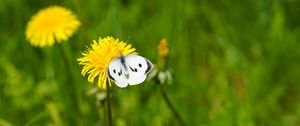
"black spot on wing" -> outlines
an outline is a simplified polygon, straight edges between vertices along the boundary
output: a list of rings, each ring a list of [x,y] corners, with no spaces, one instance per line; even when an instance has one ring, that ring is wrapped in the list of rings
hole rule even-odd
[[[147,64],[147,68],[144,74],[145,76],[152,68],[152,67],[151,63],[147,60],[146,59]]]
[[[133,68],[129,66],[129,68],[130,68],[132,72],[137,72],[137,68],[134,68],[133,70]]]
[[[111,80],[115,81],[115,80],[111,75],[108,69],[108,76]]]
[[[119,73],[118,71],[118,75],[121,76],[122,74],[122,70],[121,68]]]
[[[129,66],[130,69],[133,73],[134,71],[134,69],[133,68]]]

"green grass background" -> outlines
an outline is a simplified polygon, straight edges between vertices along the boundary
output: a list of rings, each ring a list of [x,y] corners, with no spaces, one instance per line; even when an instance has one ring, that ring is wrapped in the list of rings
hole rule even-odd
[[[149,58],[153,63],[157,63],[157,45],[160,39],[165,38],[170,42],[170,66],[173,76],[173,83],[166,86],[166,90],[175,107],[189,126],[229,126],[233,125],[246,126],[264,125],[277,126],[295,126],[300,125],[300,28],[300,0],[213,0],[153,0],[149,1],[139,0],[30,0],[0,0],[0,126],[51,126],[70,125],[92,126],[105,124],[105,107],[97,102],[95,95],[87,95],[88,90],[96,85],[88,84],[87,78],[80,75],[81,68],[76,60],[90,43],[99,37],[113,36],[125,41],[130,37],[130,42],[142,56]],[[134,86],[124,89],[119,89],[113,86],[113,123],[117,126],[169,126],[179,125],[162,98],[157,85],[150,81],[138,86]],[[68,57],[74,80],[73,86],[77,95],[77,103],[73,104],[69,90],[71,84],[67,79],[68,72],[57,44],[48,48],[42,48],[32,47],[25,39],[24,33],[28,20],[39,10],[50,5],[61,5],[74,11],[78,16],[82,24],[77,33],[62,45]],[[75,110],[77,105],[80,110]]]

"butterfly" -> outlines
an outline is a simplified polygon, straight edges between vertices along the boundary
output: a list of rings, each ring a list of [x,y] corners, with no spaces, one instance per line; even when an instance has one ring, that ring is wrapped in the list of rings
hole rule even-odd
[[[131,54],[124,56],[122,55],[113,59],[110,63],[107,70],[107,76],[112,80],[113,80],[118,87],[123,88],[127,87],[129,85],[136,85],[142,83],[146,78],[146,76],[150,71],[153,67],[152,63],[147,59],[141,56],[133,54]]]

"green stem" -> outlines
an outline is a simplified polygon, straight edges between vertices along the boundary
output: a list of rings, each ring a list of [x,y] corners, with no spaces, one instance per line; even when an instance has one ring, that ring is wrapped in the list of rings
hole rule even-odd
[[[111,104],[111,93],[110,86],[108,80],[107,80],[106,84],[106,88],[107,102],[107,116],[108,126],[112,126],[112,119]]]
[[[182,126],[186,125],[185,124],[183,120],[179,114],[176,110],[174,106],[172,104],[169,98],[168,97],[166,92],[163,86],[161,85],[160,87],[161,93],[163,97],[163,98],[167,105],[170,109],[177,120],[180,124]]]
[[[63,60],[65,64],[67,75],[67,79],[68,79],[66,84],[68,91],[71,96],[71,100],[72,104],[71,107],[72,105],[75,109],[75,111],[77,115],[80,114],[77,97],[77,92],[76,94],[77,89],[72,76],[71,66],[65,51],[62,45],[63,44],[58,44],[59,49],[62,56]]]

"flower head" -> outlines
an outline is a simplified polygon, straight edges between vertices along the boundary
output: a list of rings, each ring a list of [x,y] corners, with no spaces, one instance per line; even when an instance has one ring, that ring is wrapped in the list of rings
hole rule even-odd
[[[158,45],[158,59],[157,64],[152,71],[151,71],[149,75],[149,79],[154,79],[157,83],[161,84],[165,84],[166,83],[170,84],[172,80],[172,76],[170,71],[168,67],[168,63],[169,49],[168,44],[169,46],[167,39],[161,39]]]
[[[158,52],[159,56],[163,57],[167,57],[169,53],[169,51],[167,39],[161,39],[159,44],[158,47]]]
[[[94,40],[90,47],[88,47],[86,51],[82,53],[83,57],[78,59],[80,65],[83,65],[83,70],[82,68],[81,74],[84,76],[88,74],[88,82],[93,83],[95,78],[98,77],[98,86],[102,89],[106,89],[107,75],[106,71],[107,71],[109,65],[112,59],[118,56],[123,55],[125,56],[129,54],[138,54],[135,52],[135,48],[131,48],[131,45],[119,40],[112,37],[108,37],[104,38],[99,38],[98,42]]]
[[[55,41],[59,43],[63,41],[65,41],[75,33],[80,25],[81,24],[76,15],[73,14],[73,12],[63,7],[57,6],[51,6],[46,8],[39,11],[39,12],[30,18],[32,19],[28,22],[25,34],[26,35],[26,39],[34,46],[44,47],[47,46],[52,46],[55,42]]]
[[[167,60],[168,62],[167,58],[168,60],[169,50],[168,43],[167,39],[163,39],[165,38],[161,39],[158,45],[158,58],[157,67],[160,69],[166,69],[167,65]]]

